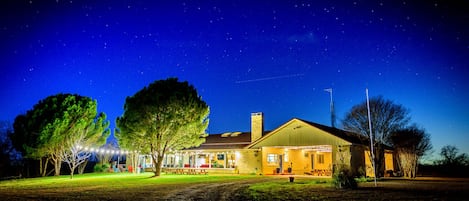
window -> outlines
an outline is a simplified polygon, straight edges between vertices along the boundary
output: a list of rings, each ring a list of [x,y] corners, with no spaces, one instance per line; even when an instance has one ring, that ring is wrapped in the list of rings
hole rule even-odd
[[[318,163],[320,164],[324,164],[324,155],[322,154],[317,155],[318,157]]]
[[[285,150],[284,153],[284,161],[287,162],[288,162],[289,159],[288,150]]]
[[[276,154],[267,154],[267,162],[270,163],[277,163],[278,159],[278,155]]]

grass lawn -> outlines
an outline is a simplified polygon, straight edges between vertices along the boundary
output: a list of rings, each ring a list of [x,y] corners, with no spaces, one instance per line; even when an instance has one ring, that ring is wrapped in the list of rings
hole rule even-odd
[[[387,178],[378,181],[377,187],[375,187],[373,182],[360,182],[357,189],[337,189],[332,186],[332,179],[324,179],[298,178],[293,184],[285,180],[272,181],[263,183],[256,183],[242,189],[238,194],[237,200],[336,200],[468,200],[469,196],[469,179],[461,178],[419,178],[415,179]]]
[[[135,175],[126,173],[118,173],[96,174],[77,175],[71,180],[68,175],[56,177],[49,177],[0,181],[0,200],[140,200],[270,200],[457,200],[469,198],[469,179],[437,179],[433,178],[409,180],[401,179],[384,179],[378,182],[378,187],[374,187],[372,182],[360,183],[358,189],[352,190],[340,190],[332,187],[330,178],[317,178],[296,176],[293,183],[288,182],[288,177],[270,176],[238,175],[163,175],[157,178],[153,178],[151,173],[147,173]]]
[[[212,183],[252,179],[260,176],[242,175],[244,176],[234,175],[163,175],[157,178],[153,178],[153,173],[146,173],[137,175],[126,173],[115,174],[111,173],[105,174],[92,174],[77,175],[72,179],[67,175],[56,177],[48,177],[2,181],[0,183],[0,197],[4,200],[8,200],[29,199],[34,200],[38,199],[45,200],[74,200],[78,199],[85,200],[108,200],[112,199],[125,200],[133,200],[137,198],[150,198],[157,199],[183,186],[201,183]]]

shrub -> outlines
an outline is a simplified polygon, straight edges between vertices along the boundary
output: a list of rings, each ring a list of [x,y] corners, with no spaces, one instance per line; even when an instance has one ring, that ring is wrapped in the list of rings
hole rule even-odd
[[[93,168],[94,172],[102,172],[102,165],[98,164],[96,164]]]
[[[339,189],[345,189],[347,188],[354,189],[357,187],[357,183],[354,177],[349,169],[347,168],[341,167],[343,168],[339,168],[333,176],[333,180],[332,182],[335,187]]]
[[[101,165],[102,164],[96,164],[93,169],[95,173],[96,172],[107,172],[107,171],[109,168],[110,167],[109,164],[105,164]]]
[[[355,178],[355,181],[358,183],[362,183],[371,181],[370,180],[370,179],[364,176],[360,176],[362,177]]]

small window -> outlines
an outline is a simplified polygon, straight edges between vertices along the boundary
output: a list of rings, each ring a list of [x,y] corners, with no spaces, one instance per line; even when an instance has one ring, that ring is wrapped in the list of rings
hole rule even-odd
[[[270,163],[277,163],[278,159],[278,155],[276,154],[267,154],[267,162]]]
[[[324,155],[322,154],[317,155],[318,157],[318,163],[320,164],[324,164]]]

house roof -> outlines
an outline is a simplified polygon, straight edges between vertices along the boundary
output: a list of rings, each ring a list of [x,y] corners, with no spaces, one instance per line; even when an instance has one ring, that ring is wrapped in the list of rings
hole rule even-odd
[[[203,143],[198,147],[190,148],[185,150],[190,150],[213,149],[241,149],[251,144],[251,132],[225,132],[227,133],[215,134],[211,134],[206,137],[206,141]],[[263,136],[269,132],[270,131],[264,131]]]
[[[323,125],[308,121],[296,118],[297,119],[312,126],[331,134],[342,139],[355,144],[368,144],[369,142],[369,138],[365,136],[355,133],[339,129],[336,128]]]
[[[206,137],[206,141],[199,146],[187,149],[185,150],[195,150],[218,149],[242,149],[247,147],[251,147],[266,138],[270,136],[271,131],[264,131],[262,137],[255,142],[251,144],[251,132],[229,132],[218,134],[211,134]],[[274,132],[290,122],[295,120],[300,121],[306,124],[326,132],[332,135],[354,144],[365,144],[369,143],[368,137],[364,136],[354,133],[331,127],[300,119],[294,118],[289,121],[283,124],[278,127],[272,132]]]

